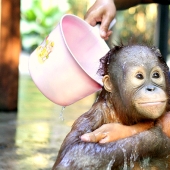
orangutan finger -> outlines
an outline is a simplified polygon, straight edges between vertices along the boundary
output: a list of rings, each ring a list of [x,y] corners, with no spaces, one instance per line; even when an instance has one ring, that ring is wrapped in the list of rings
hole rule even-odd
[[[100,133],[93,132],[89,133],[88,133],[81,136],[81,140],[85,142],[98,142],[107,135],[103,134],[105,133],[101,133],[99,132]]]

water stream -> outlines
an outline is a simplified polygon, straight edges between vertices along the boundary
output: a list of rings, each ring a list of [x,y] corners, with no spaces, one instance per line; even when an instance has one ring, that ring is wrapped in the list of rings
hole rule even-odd
[[[61,111],[59,115],[59,119],[62,121],[64,121],[64,111],[66,107],[64,106],[63,105]]]

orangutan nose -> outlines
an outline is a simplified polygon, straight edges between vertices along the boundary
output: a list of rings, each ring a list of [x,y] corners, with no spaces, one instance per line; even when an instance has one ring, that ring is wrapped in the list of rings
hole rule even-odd
[[[155,86],[147,86],[146,89],[148,91],[154,91],[155,90]]]

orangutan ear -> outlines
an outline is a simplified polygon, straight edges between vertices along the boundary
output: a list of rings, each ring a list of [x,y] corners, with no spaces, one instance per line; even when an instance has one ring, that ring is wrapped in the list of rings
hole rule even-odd
[[[111,82],[110,77],[109,75],[105,75],[102,80],[103,81],[103,85],[106,91],[111,92],[113,91],[113,87]]]

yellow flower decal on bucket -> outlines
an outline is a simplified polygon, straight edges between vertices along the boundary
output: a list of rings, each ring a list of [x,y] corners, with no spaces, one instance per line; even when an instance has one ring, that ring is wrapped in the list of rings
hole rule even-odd
[[[51,53],[54,46],[54,42],[51,41],[47,39],[48,37],[42,42],[42,44],[41,45],[37,47],[36,51],[38,56],[38,59],[40,63],[44,63],[49,57],[50,52]]]

